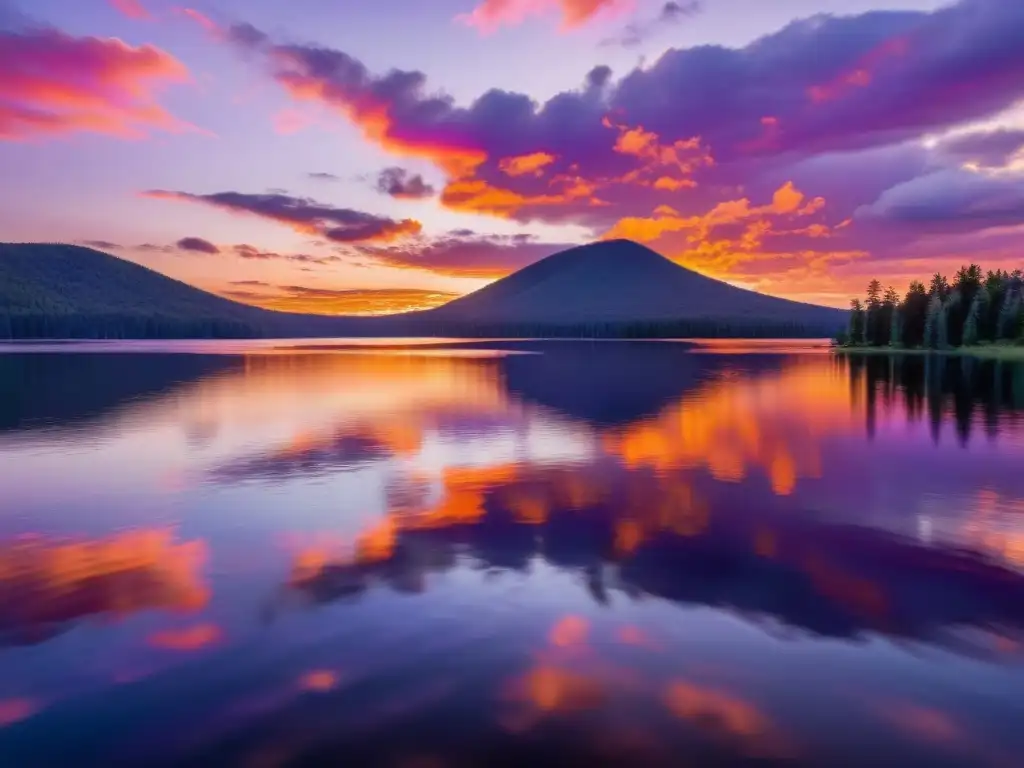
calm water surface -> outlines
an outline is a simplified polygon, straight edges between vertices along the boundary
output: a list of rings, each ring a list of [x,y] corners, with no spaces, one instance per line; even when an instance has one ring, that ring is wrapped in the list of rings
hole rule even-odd
[[[1020,766],[1024,753],[1024,367],[956,359],[836,359],[818,345],[774,343],[498,342],[417,345],[404,341],[381,344],[193,342],[9,345],[0,352],[0,765],[451,766],[624,765]]]

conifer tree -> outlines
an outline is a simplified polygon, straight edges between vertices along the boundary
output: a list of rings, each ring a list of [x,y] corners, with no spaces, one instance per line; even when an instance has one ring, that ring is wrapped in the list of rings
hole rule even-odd
[[[879,343],[879,324],[882,305],[882,290],[880,281],[874,279],[869,282],[867,290],[866,315],[864,327],[864,339],[867,344],[872,345]]]
[[[889,346],[894,347],[901,346],[903,342],[903,334],[902,311],[898,305],[893,308],[889,338]]]
[[[943,307],[943,303],[938,292],[933,292],[929,301],[926,319],[924,335],[924,346],[929,349],[940,349],[940,324],[944,326]],[[944,329],[941,336],[945,336]]]
[[[852,345],[860,344],[864,342],[865,319],[865,315],[863,307],[859,299],[855,299],[851,301],[851,311],[849,320],[848,343]]]
[[[997,340],[1013,340],[1016,335],[1017,327],[1017,320],[1020,313],[1021,304],[1020,295],[1015,292],[1008,292],[998,317],[996,336]]]
[[[984,292],[978,290],[973,301],[972,301],[964,324],[962,336],[962,345],[967,347],[977,345],[980,339],[979,328],[979,321],[981,316],[982,302],[981,297]]]

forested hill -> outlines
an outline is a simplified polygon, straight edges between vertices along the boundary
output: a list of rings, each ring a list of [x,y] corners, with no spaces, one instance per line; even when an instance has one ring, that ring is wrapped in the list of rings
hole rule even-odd
[[[74,245],[34,244],[0,244],[0,338],[229,338],[286,335],[332,335],[345,324],[345,319],[272,312],[216,296],[134,263],[88,248]]]

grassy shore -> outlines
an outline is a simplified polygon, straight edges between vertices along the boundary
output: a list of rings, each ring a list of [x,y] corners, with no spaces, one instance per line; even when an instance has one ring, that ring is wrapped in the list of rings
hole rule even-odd
[[[939,355],[963,357],[972,357],[983,359],[1009,361],[1024,361],[1024,346],[1000,344],[953,348],[948,350],[936,350],[917,348],[902,348],[863,346],[838,346],[832,348],[836,354],[856,355]]]

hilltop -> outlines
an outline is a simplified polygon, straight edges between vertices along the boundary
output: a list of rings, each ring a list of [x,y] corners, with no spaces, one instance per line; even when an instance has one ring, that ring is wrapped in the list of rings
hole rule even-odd
[[[779,299],[734,287],[679,266],[644,246],[625,240],[611,240],[573,248],[551,256],[437,309],[380,317],[336,317],[271,311],[232,301],[201,290],[137,264],[83,246],[48,244],[0,244],[0,338],[129,338],[399,336],[707,336],[829,336],[846,322],[844,311]]]
[[[769,335],[757,331],[790,330],[779,335],[803,335],[799,329],[829,334],[844,325],[846,311],[776,298],[729,285],[677,265],[651,249],[629,240],[609,240],[561,251],[481,289],[429,312],[434,320],[471,324],[562,326],[587,325],[678,325],[737,331],[693,335]]]
[[[90,248],[74,245],[30,243],[26,244],[0,244],[0,338],[241,338],[283,335],[309,336],[326,331],[329,336],[341,327],[335,318],[274,312],[222,298],[132,262]]]

